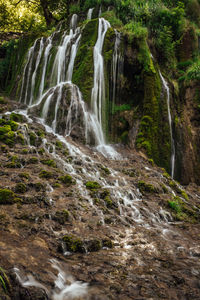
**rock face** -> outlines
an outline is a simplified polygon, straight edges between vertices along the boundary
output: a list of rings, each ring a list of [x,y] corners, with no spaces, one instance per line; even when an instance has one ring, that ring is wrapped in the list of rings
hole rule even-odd
[[[99,145],[106,142],[127,144],[132,148],[144,151],[158,165],[165,168],[171,175],[172,165],[171,158],[173,150],[169,121],[166,90],[161,79],[160,71],[156,59],[157,55],[152,48],[155,57],[152,56],[146,37],[130,37],[128,33],[124,34],[118,32],[111,27],[108,28],[103,39],[102,55],[103,59],[103,76],[105,83],[105,91],[101,93],[101,98],[105,92],[101,108],[101,121],[96,130],[98,137],[90,130],[87,134],[83,119],[85,118],[79,108],[74,108],[71,112],[72,118],[80,121],[74,123],[72,132],[68,127],[67,113],[72,95],[72,88],[61,88],[62,82],[73,82],[80,90],[82,99],[86,104],[84,109],[93,113],[92,94],[94,83],[94,48],[99,35],[99,19],[90,19],[87,23],[76,28],[76,24],[68,32],[64,31],[64,23],[60,27],[60,31],[55,32],[50,37],[37,39],[25,57],[25,44],[30,45],[30,36],[27,43],[22,40],[18,45],[18,51],[22,52],[21,59],[16,56],[12,63],[19,67],[11,69],[9,88],[12,95],[21,102],[29,105],[36,104],[29,112],[41,117],[46,113],[44,121],[60,134],[70,133],[76,140],[79,136],[83,142]],[[175,144],[175,159],[174,174],[175,178],[186,184],[190,182],[198,182],[199,175],[198,156],[198,120],[199,110],[196,105],[194,99],[198,94],[199,89],[198,84],[194,84],[190,87],[181,84],[178,91],[176,82],[168,79],[171,117],[172,121],[172,134]],[[179,48],[179,55],[182,62],[191,58],[192,54],[198,46],[193,28],[189,27],[182,39],[182,44]],[[183,48],[192,45],[186,52]],[[190,44],[191,37],[194,37],[194,42]],[[45,113],[45,102],[48,109]],[[94,128],[94,124],[89,126]]]
[[[176,299],[198,299],[200,294],[199,285],[199,248],[200,192],[199,187],[193,184],[186,189],[170,178],[168,174],[158,167],[152,166],[152,162],[135,152],[121,148],[116,149],[127,159],[109,160],[87,147],[46,131],[50,127],[45,127],[33,118],[32,122],[20,114],[12,113],[1,118],[1,132],[10,126],[10,131],[1,136],[1,171],[0,198],[1,211],[0,216],[1,229],[0,240],[1,274],[0,294],[3,299],[66,299],[55,297],[69,295],[70,286],[74,288],[73,300],[82,294],[81,299],[131,299],[135,298]],[[59,272],[64,280],[55,288],[55,279]],[[1,108],[8,110],[5,103]],[[8,100],[6,105],[13,105]]]

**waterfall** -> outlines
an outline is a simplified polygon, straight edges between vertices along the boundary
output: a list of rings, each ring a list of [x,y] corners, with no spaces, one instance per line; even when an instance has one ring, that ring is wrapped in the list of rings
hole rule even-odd
[[[88,11],[87,16],[87,20],[91,20],[92,18],[92,16],[94,8],[90,8]]]
[[[39,99],[41,98],[44,91],[44,86],[46,71],[47,67],[47,63],[49,58],[50,51],[53,45],[52,42],[54,35],[53,33],[50,37],[49,36],[47,40],[47,44],[44,54],[44,61],[41,80],[39,91]]]
[[[77,27],[78,15],[77,14],[73,14],[73,15],[71,19],[70,25],[70,29],[74,30],[72,31],[74,32],[75,31]]]
[[[102,129],[102,115],[105,103],[105,89],[104,68],[104,60],[102,54],[103,45],[105,36],[107,31],[110,26],[109,22],[102,18],[99,19],[98,36],[97,41],[94,47],[93,53],[94,65],[94,84],[92,89],[91,102],[92,110],[94,114],[99,122]],[[100,144],[105,144],[104,138],[103,137]]]
[[[41,60],[42,53],[44,48],[44,38],[41,38],[40,42],[39,51],[37,57],[34,71],[32,76],[31,85],[31,93],[30,98],[29,105],[31,105],[33,101],[33,97],[35,86],[36,75],[38,70],[39,64]]]
[[[112,63],[112,104],[113,108],[116,101],[117,93],[120,87],[120,81],[119,83],[120,77],[120,75],[123,71],[123,57],[120,52],[121,37],[121,33],[120,33],[116,30],[115,29],[115,34],[116,36],[114,48]]]
[[[163,86],[167,94],[167,104],[168,116],[170,132],[171,148],[171,175],[172,179],[174,177],[175,161],[175,145],[173,136],[172,127],[172,122],[170,106],[170,93],[168,85],[166,81],[162,75],[160,71],[159,70],[160,77],[162,81],[163,85]]]
[[[34,287],[39,288],[45,291],[48,297],[48,299],[57,300],[61,300],[70,299],[72,300],[81,297],[81,298],[87,296],[88,292],[88,284],[79,281],[75,281],[73,277],[64,270],[64,266],[63,266],[56,260],[51,258],[50,262],[51,262],[52,266],[57,272],[57,276],[53,275],[53,273],[49,274],[53,277],[54,281],[54,288],[50,289],[46,286],[37,281],[31,274],[25,275],[17,268],[14,268],[14,273],[15,273],[18,280],[23,287]]]
[[[46,124],[52,127],[54,132],[60,130],[67,135],[70,135],[75,126],[79,126],[85,138],[86,143],[95,145],[97,150],[106,156],[118,159],[119,155],[111,146],[106,145],[102,125],[104,120],[105,106],[105,91],[104,68],[104,61],[102,53],[105,35],[110,25],[105,19],[99,18],[98,35],[97,40],[93,50],[94,66],[94,78],[91,99],[91,111],[88,111],[87,106],[83,99],[80,91],[78,87],[72,83],[72,79],[74,64],[78,49],[81,37],[81,32],[79,26],[77,29],[77,15],[73,15],[70,24],[70,28],[69,32],[65,31],[58,46],[55,45],[56,41],[56,33],[52,34],[44,43],[44,38],[37,40],[28,52],[28,57],[23,76],[20,100],[22,103],[25,92],[25,101],[29,107],[29,113],[35,113],[41,116]],[[70,102],[68,109],[64,111],[62,109],[65,99],[65,94]],[[40,70],[40,78],[38,94],[34,96],[36,83],[37,82],[39,70]],[[65,127],[59,129],[60,112],[65,123]],[[28,97],[28,91],[31,84],[31,90],[30,97]],[[52,66],[50,71],[48,65],[50,62]],[[92,14],[93,9],[91,9],[88,15]],[[56,50],[55,55],[53,58],[53,50]],[[31,79],[31,72],[33,72],[32,79]],[[33,100],[37,97],[37,101]]]
[[[35,51],[36,45],[38,40],[37,39],[34,43],[34,44],[30,49],[28,53],[28,57],[26,65],[24,69],[23,77],[22,82],[20,97],[20,102],[26,103],[27,105],[28,92],[30,77],[32,69],[33,59],[33,58]],[[24,100],[23,97],[23,93],[24,95]]]
[[[72,76],[73,67],[76,54],[78,46],[78,43],[80,39],[80,35],[79,30],[76,30],[74,34],[73,29],[70,29],[70,33],[68,35],[67,32],[64,33],[62,38],[61,45],[58,46],[58,49],[54,62],[51,75],[51,85],[60,84],[58,83],[63,82],[67,80],[66,71],[66,67],[68,62],[66,58],[68,56],[70,56],[70,52],[74,52],[72,54],[73,62],[71,62],[70,69],[71,67],[72,71],[71,70],[68,72],[68,76]],[[72,44],[75,39],[75,45],[73,48]]]

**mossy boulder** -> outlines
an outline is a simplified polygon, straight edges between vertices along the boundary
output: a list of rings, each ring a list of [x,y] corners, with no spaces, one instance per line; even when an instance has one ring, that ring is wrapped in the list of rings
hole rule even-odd
[[[92,181],[88,181],[88,183],[87,181],[85,185],[86,187],[86,188],[92,191],[93,191],[97,190],[101,188],[101,186],[98,182]]]
[[[87,250],[90,252],[94,252],[98,251],[102,249],[102,244],[101,240],[95,239],[87,242]]]
[[[85,250],[83,242],[78,238],[74,236],[70,235],[65,235],[62,239],[66,247],[66,249],[67,251],[77,253],[75,252],[85,253]]]
[[[76,182],[71,175],[67,174],[62,176],[61,176],[58,178],[61,182],[67,186],[73,185],[77,183]]]
[[[8,189],[0,189],[0,204],[13,204],[17,202],[19,200],[14,192]]]
[[[64,225],[68,220],[69,222],[70,215],[68,211],[67,210],[63,210],[61,211],[57,211],[53,217],[51,218],[54,220],[60,224],[60,225]]]
[[[30,157],[28,161],[29,164],[37,164],[38,162],[38,158],[36,157]]]
[[[40,161],[42,164],[52,167],[56,167],[56,162],[54,160],[48,159],[44,159]]]
[[[27,190],[27,186],[23,183],[17,183],[17,185],[15,187],[15,192],[18,193],[25,193]]]
[[[144,193],[142,192],[151,193],[157,193],[158,191],[156,187],[149,183],[147,183],[144,181],[139,181],[138,183],[138,187],[140,191],[140,192]]]
[[[49,179],[53,177],[53,173],[49,171],[43,170],[41,170],[39,174],[39,177],[42,178]]]

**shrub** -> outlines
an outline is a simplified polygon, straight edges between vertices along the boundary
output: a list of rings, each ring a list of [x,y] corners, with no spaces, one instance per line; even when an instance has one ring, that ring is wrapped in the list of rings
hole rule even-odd
[[[85,184],[87,189],[88,189],[92,191],[96,190],[100,188],[101,188],[101,187],[99,183],[94,181],[87,181],[89,182],[85,182],[87,183]]]
[[[63,183],[68,186],[73,185],[77,182],[72,178],[73,177],[67,174],[63,176],[58,177],[60,178],[58,179]]]
[[[16,202],[16,196],[14,192],[8,189],[0,189],[0,204],[12,204]]]

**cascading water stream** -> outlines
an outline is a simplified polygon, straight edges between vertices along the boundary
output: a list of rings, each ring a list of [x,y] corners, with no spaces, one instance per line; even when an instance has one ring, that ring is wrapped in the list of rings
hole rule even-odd
[[[33,101],[33,97],[35,86],[36,75],[38,70],[39,65],[41,60],[42,52],[43,54],[44,44],[44,38],[41,38],[40,43],[39,50],[36,61],[35,68],[34,72],[33,73],[31,83],[31,87],[30,98],[29,105],[31,105]]]
[[[48,296],[48,299],[56,300],[60,300],[71,299],[71,300],[79,298],[86,297],[88,293],[88,284],[79,281],[75,281],[73,277],[70,275],[66,273],[59,262],[54,259],[50,260],[51,263],[53,268],[57,270],[57,276],[53,275],[53,273],[51,274],[54,280],[54,289],[50,289],[46,286],[37,281],[34,277],[30,274],[26,276],[22,274],[18,268],[14,268],[14,273],[15,273],[18,280],[23,287],[35,287],[40,288],[45,291],[47,296]]]
[[[39,91],[39,95],[38,99],[40,99],[41,98],[44,91],[44,85],[46,72],[48,59],[49,59],[49,55],[52,47],[53,46],[52,42],[54,35],[53,33],[50,37],[49,36],[47,40],[47,44],[44,54],[44,61],[42,74],[40,86]]]
[[[44,39],[37,40],[29,51],[28,55],[28,59],[23,76],[20,101],[23,102],[23,95],[25,92],[25,101],[29,106],[29,113],[33,107],[38,107],[38,111],[41,111],[41,116],[52,128],[56,133],[57,127],[58,113],[63,95],[67,87],[71,92],[70,99],[71,103],[66,118],[66,129],[63,131],[69,136],[75,123],[81,115],[83,120],[86,143],[94,142],[97,149],[102,154],[111,158],[120,158],[119,154],[110,146],[106,145],[103,132],[103,123],[105,119],[104,113],[105,109],[105,91],[104,68],[104,61],[102,53],[105,35],[111,24],[102,18],[99,19],[98,36],[93,52],[94,60],[94,83],[92,91],[91,103],[92,111],[88,111],[84,102],[79,88],[72,83],[72,78],[75,60],[81,36],[80,28],[76,28],[78,16],[73,14],[70,24],[70,33],[64,32],[60,43],[57,47],[57,52],[53,61],[52,61],[52,48],[55,47],[54,37],[56,33],[52,34],[44,43]],[[38,96],[34,94],[34,90],[39,72],[42,69],[40,77],[41,79],[39,86]],[[48,65],[51,59],[52,63],[52,70],[47,79]],[[50,116],[50,107],[54,109],[53,120]],[[31,84],[30,97],[28,97],[28,91]],[[34,104],[34,98],[37,96],[37,100]],[[31,73],[34,67],[32,79],[31,78]],[[93,9],[91,9],[90,14],[92,13]]]
[[[119,33],[116,29],[115,31],[116,38],[115,42],[113,55],[112,64],[112,103],[113,109],[115,104],[118,90],[119,90],[120,84],[119,85],[120,75],[123,71],[123,57],[120,52],[121,37],[121,33]]]
[[[91,20],[92,18],[92,16],[94,8],[90,8],[88,11],[87,16],[87,20]]]
[[[167,102],[168,116],[170,132],[171,148],[171,175],[172,179],[174,177],[175,161],[175,145],[173,136],[172,127],[172,122],[170,106],[170,93],[168,85],[166,81],[162,75],[160,71],[159,70],[160,77],[162,81],[163,85],[164,88],[167,94]]]
[[[94,65],[94,83],[92,91],[91,102],[92,110],[99,122],[101,127],[102,127],[102,112],[104,108],[105,102],[105,89],[104,68],[104,60],[102,54],[103,45],[105,36],[107,31],[110,26],[109,22],[102,18],[99,19],[98,36],[97,41],[94,47],[93,53]],[[105,144],[104,138],[101,144]]]

